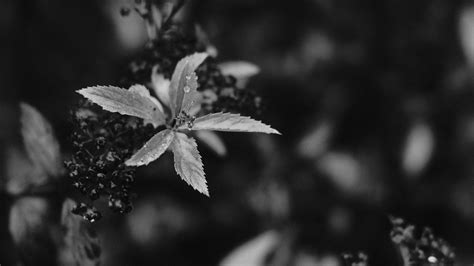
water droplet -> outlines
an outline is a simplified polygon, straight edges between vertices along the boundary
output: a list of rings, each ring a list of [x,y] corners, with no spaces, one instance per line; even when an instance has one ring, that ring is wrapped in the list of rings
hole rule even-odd
[[[191,92],[190,91],[190,87],[189,86],[185,86],[184,88],[184,92],[187,93]]]
[[[190,75],[186,75],[185,78],[186,80],[190,80],[191,78],[191,76]]]

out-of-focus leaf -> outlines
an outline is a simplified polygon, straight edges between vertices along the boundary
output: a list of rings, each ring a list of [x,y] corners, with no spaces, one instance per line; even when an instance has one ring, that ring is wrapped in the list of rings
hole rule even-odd
[[[127,90],[111,86],[94,86],[76,91],[81,95],[102,107],[105,110],[112,112],[117,112],[121,114],[134,116],[145,119],[147,121],[153,121],[155,126],[161,125],[165,123],[165,115],[155,103],[147,97],[144,96],[136,90]]]
[[[208,196],[209,194],[206,182],[205,175],[203,168],[203,164],[197,147],[196,141],[192,138],[188,138],[185,134],[177,132],[176,135],[171,144],[171,148],[174,155],[174,164],[176,172],[181,176],[183,180],[193,187],[196,190]]]
[[[16,201],[10,209],[9,224],[9,229],[13,239],[16,244],[26,241],[33,237],[33,235],[44,231],[47,226],[45,223],[46,216],[48,215],[49,207],[45,199],[34,197],[25,197]]]
[[[6,159],[6,175],[7,179],[6,184],[6,191],[12,195],[17,195],[31,189],[47,183],[47,181],[52,177],[45,173],[40,166],[33,164],[25,154],[17,149],[12,148],[7,150],[8,155]]]
[[[187,104],[189,103],[184,101],[186,93],[187,101],[191,101],[197,94],[196,90],[197,86],[196,80],[194,80],[195,74],[193,74],[197,68],[209,55],[205,53],[196,53],[185,57],[178,62],[173,73],[170,85],[170,107],[172,112],[172,116],[179,114],[182,108],[183,104]]]
[[[75,207],[75,202],[70,199],[66,199],[62,208],[61,223],[66,229],[64,237],[64,245],[60,255],[61,265],[90,266],[95,266],[100,265],[100,256],[101,250],[99,240],[96,234],[82,218],[71,213],[71,210]]]
[[[218,53],[218,52],[217,48],[213,45],[212,44],[207,34],[204,30],[200,25],[196,24],[195,27],[195,34],[198,41],[198,42],[206,47],[206,53],[207,53],[212,57],[217,57]]]
[[[461,216],[467,219],[473,223],[474,221],[474,210],[473,206],[474,198],[474,178],[469,180],[459,182],[453,186],[453,189],[451,193],[450,202],[452,209],[457,211]]]
[[[280,234],[275,231],[268,231],[263,233],[255,238],[245,243],[233,251],[222,260],[219,265],[224,266],[240,266],[244,265],[249,266],[261,266],[265,265],[265,260],[270,253],[274,250],[280,241],[281,237]]]
[[[469,5],[471,6],[467,6],[461,10],[459,22],[459,29],[461,46],[462,46],[464,54],[467,58],[468,63],[473,66],[474,62],[474,5]]]
[[[166,79],[163,74],[159,73],[158,74],[158,69],[156,65],[155,67],[153,67],[151,79],[153,88],[157,96],[162,103],[169,107],[170,105],[170,80]]]
[[[405,143],[404,149],[402,155],[402,162],[403,168],[407,174],[411,176],[415,176],[419,174],[426,166],[430,159],[433,152],[435,139],[432,132],[430,128],[427,124],[423,123],[418,123],[413,126],[410,130],[407,136]]]
[[[360,189],[361,175],[361,166],[359,161],[351,155],[343,153],[336,152],[332,152],[322,157],[318,162],[319,169],[327,175],[336,186],[344,191],[352,193]]]
[[[258,184],[253,188],[249,194],[249,202],[255,211],[259,214],[265,217],[270,217],[274,220],[283,220],[287,218],[290,212],[290,198],[288,189],[284,186],[272,179],[269,181]]]
[[[159,158],[166,150],[172,142],[175,135],[174,131],[166,129],[166,130],[161,131],[154,136],[148,141],[144,145],[140,150],[135,153],[132,157],[125,162],[126,165],[133,166],[137,166],[146,165],[155,160]]]
[[[253,119],[249,117],[241,116],[239,114],[223,113],[213,113],[198,118],[194,121],[194,125],[190,128],[186,125],[182,125],[179,129],[200,130],[227,131],[234,132],[254,132],[272,134],[280,134],[278,131],[263,123],[259,121]]]
[[[224,75],[229,75],[233,76],[237,79],[237,83],[238,87],[245,87],[245,86],[250,78],[260,73],[260,68],[256,65],[252,63],[244,61],[232,61],[228,62],[224,62],[218,65],[221,71]]]
[[[135,242],[143,246],[152,245],[167,246],[170,240],[172,241],[187,231],[193,228],[195,221],[194,217],[190,211],[173,200],[165,197],[156,197],[136,204],[133,212],[127,215],[127,225],[130,235]]]
[[[56,260],[55,255],[55,244],[52,239],[51,232],[50,207],[45,199],[37,197],[23,197],[14,202],[10,209],[9,218],[9,230],[13,240],[19,253],[21,262],[27,265],[54,265]]]
[[[298,150],[301,155],[307,158],[315,158],[322,154],[327,148],[332,132],[332,126],[327,122],[323,122],[315,127],[315,128],[305,135],[298,145]]]
[[[57,176],[62,173],[63,169],[61,161],[60,146],[55,136],[51,125],[35,108],[25,103],[20,103],[21,113],[21,131],[26,151],[33,164],[39,166],[46,173],[50,176]]]
[[[126,1],[108,1],[104,3],[104,9],[112,27],[115,32],[115,44],[125,53],[132,52],[143,47],[143,45],[147,40],[146,31],[143,25],[143,19],[137,14],[131,12],[133,7],[125,4]],[[123,13],[127,13],[128,16],[125,19]]]
[[[211,131],[207,131],[201,130],[203,131],[196,131],[196,138],[201,141],[205,144],[218,155],[220,156],[224,156],[227,154],[227,150],[225,145],[221,138],[215,133]]]
[[[328,255],[318,256],[304,252],[298,252],[294,257],[293,262],[292,260],[292,265],[299,266],[343,266],[335,255]],[[347,265],[354,266],[368,266],[365,264],[359,264],[353,263],[355,264],[349,264]]]

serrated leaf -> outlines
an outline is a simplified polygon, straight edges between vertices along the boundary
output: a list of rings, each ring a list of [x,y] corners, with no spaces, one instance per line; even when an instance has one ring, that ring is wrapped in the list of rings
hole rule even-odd
[[[197,84],[193,78],[193,74],[199,65],[207,58],[208,54],[204,53],[196,53],[185,57],[178,62],[174,71],[172,77],[170,85],[170,106],[172,113],[173,117],[180,113],[183,105],[183,101],[185,93],[187,94],[188,101],[192,100],[196,96],[197,92],[196,93]],[[185,91],[185,88],[190,88]]]
[[[42,171],[50,176],[57,176],[61,174],[63,170],[61,159],[60,148],[59,144],[55,136],[51,125],[41,114],[38,110],[26,103],[20,103],[21,115],[21,131],[26,151],[30,159],[34,164],[42,169]]]
[[[154,66],[156,67],[153,67],[151,79],[154,91],[161,102],[165,105],[169,107],[170,107],[170,80],[166,79],[163,74],[161,74],[157,72],[158,66]]]
[[[139,94],[142,96],[147,98],[155,104],[155,106],[157,106],[159,110],[163,115],[164,117],[164,111],[163,107],[159,101],[155,98],[151,96],[150,92],[148,90],[145,86],[138,84],[134,84],[136,85],[132,85],[129,89],[129,91],[138,93]],[[155,127],[157,127],[162,124],[160,123],[162,122],[158,123],[156,121],[147,119],[143,119],[145,124],[149,123],[153,125]]]
[[[162,113],[163,111],[163,107],[159,101],[156,98],[152,97],[148,89],[144,86],[139,84],[134,84],[136,85],[132,85],[129,89],[129,91],[136,92],[143,96],[148,98],[149,99],[159,108]]]
[[[208,196],[209,194],[206,182],[205,175],[203,168],[203,164],[197,147],[196,141],[192,138],[187,137],[185,134],[177,132],[171,144],[171,149],[174,155],[174,164],[176,172],[181,176],[181,178],[196,190]]]
[[[197,80],[198,78],[195,72],[191,73],[185,77],[185,85],[183,89],[184,92],[181,107],[181,111],[188,113],[190,112],[191,108],[196,106],[196,103],[200,101],[200,95],[198,91],[197,93],[198,84]]]
[[[174,131],[168,129],[161,131],[155,135],[138,151],[129,159],[125,163],[126,165],[131,166],[137,166],[146,165],[155,160],[159,158],[166,150],[172,142],[175,135]]]
[[[221,138],[215,133],[211,131],[207,131],[201,130],[203,131],[196,131],[196,135],[195,133],[196,138],[205,144],[213,151],[218,155],[220,156],[224,156],[227,154],[227,150],[225,145]]]
[[[62,208],[61,223],[65,230],[64,241],[64,245],[60,255],[61,265],[74,265],[95,266],[100,265],[100,254],[101,252],[99,240],[96,234],[82,218],[71,213],[71,211],[74,207],[76,205],[74,201],[70,199],[66,199],[63,204]]]
[[[155,126],[165,124],[165,116],[163,113],[155,103],[147,97],[135,90],[128,90],[112,86],[94,86],[76,91],[81,95],[102,107],[105,110],[112,112],[117,112],[124,115],[128,115],[138,117],[149,121],[153,121]]]
[[[213,113],[198,118],[194,121],[194,125],[190,128],[186,125],[183,125],[178,129],[199,130],[226,131],[229,132],[255,132],[271,134],[281,134],[281,133],[267,125],[257,120],[255,120],[249,117],[241,116],[239,114],[223,113]]]

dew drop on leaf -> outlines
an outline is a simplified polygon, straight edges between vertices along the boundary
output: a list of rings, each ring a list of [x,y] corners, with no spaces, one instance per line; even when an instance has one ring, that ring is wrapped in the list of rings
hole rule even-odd
[[[186,86],[183,88],[185,93],[189,93],[190,91],[190,87],[188,86]]]

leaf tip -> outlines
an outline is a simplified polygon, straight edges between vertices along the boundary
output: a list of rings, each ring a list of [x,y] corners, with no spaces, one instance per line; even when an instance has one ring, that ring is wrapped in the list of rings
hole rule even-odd
[[[87,88],[83,88],[75,91],[78,92],[76,93],[83,95],[87,92],[84,92],[88,89]]]
[[[27,103],[22,101],[19,103],[19,105],[21,110],[24,111],[24,110],[29,108],[32,106]]]
[[[277,130],[272,128],[272,130],[271,134],[282,135],[282,133]]]
[[[125,165],[128,166],[133,166],[138,167],[143,165],[146,164],[144,161],[138,161],[133,158],[135,157],[131,157],[131,158],[125,161]]]

